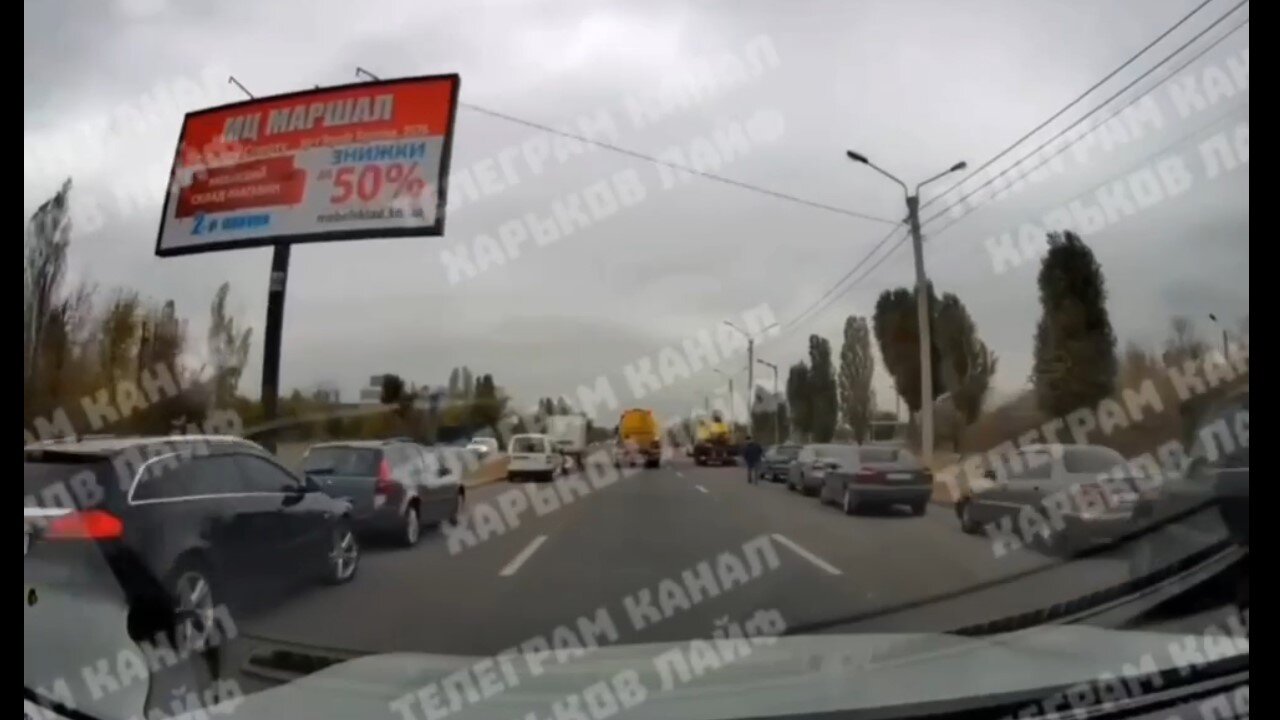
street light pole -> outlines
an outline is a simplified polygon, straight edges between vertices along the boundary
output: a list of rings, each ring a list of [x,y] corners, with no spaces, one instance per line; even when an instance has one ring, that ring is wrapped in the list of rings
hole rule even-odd
[[[931,333],[931,314],[929,304],[928,281],[924,265],[922,232],[919,217],[919,194],[922,187],[951,173],[960,171],[968,167],[964,161],[957,163],[946,170],[917,184],[914,195],[903,181],[873,163],[865,156],[850,150],[845,153],[850,159],[868,166],[898,184],[903,189],[908,213],[907,221],[911,232],[916,280],[917,315],[920,357],[921,381],[920,413],[921,419],[921,456],[926,465],[931,464],[934,441],[932,344]]]
[[[780,429],[780,404],[778,395],[779,391],[779,370],[777,365],[759,358],[756,362],[769,368],[773,371],[773,392],[775,405],[774,420],[774,445],[781,444]]]
[[[713,368],[714,372],[728,379],[729,402],[728,405],[730,424],[731,428],[736,422],[736,415],[734,407],[735,405],[733,395],[733,380],[732,376],[717,368]]]
[[[748,400],[747,404],[748,412],[747,427],[750,435],[754,421],[754,401],[755,397],[754,370],[755,361],[754,352],[755,337],[726,319],[723,323],[747,338],[748,348],[748,361],[747,365],[748,379]],[[774,322],[760,330],[761,333],[774,327],[778,324]]]
[[[1228,331],[1222,324],[1217,317],[1215,313],[1209,313],[1208,318],[1220,327],[1222,336],[1222,347],[1224,360],[1227,358],[1229,349]]]

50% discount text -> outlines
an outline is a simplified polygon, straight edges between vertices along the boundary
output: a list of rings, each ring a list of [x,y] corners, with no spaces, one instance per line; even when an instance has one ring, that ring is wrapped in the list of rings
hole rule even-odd
[[[348,165],[336,169],[326,168],[317,173],[317,181],[332,182],[333,191],[330,197],[330,205],[342,205],[357,200],[364,203],[373,203],[379,200],[402,201],[419,201],[427,188],[427,183],[419,174],[418,163],[392,163],[383,164]]]

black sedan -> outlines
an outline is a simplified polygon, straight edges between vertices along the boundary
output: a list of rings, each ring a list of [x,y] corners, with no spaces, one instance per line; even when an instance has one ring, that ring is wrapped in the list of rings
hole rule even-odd
[[[32,445],[24,450],[24,581],[28,587],[74,587],[75,591],[122,598],[128,603],[130,631],[136,638],[171,632],[185,646],[198,648],[216,629],[218,614],[244,600],[259,600],[302,580],[347,583],[356,575],[360,552],[350,525],[348,503],[328,497],[307,480],[288,471],[258,445],[233,438],[168,437],[90,440]]]

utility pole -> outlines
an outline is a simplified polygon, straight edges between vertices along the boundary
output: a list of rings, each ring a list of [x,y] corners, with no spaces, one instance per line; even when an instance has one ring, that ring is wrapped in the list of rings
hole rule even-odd
[[[748,399],[747,406],[748,412],[747,425],[749,434],[754,423],[754,401],[755,397],[754,370],[755,361],[754,352],[755,336],[747,332],[730,321],[725,320],[724,324],[738,332],[747,340],[748,354],[747,370],[748,374]],[[775,327],[778,323],[772,323],[759,331],[761,333]]]
[[[1228,331],[1224,325],[1220,322],[1215,313],[1209,313],[1208,318],[1221,328],[1222,340],[1222,349],[1224,360],[1224,362],[1229,355],[1229,340]]]
[[[752,434],[754,423],[754,406],[755,396],[754,373],[754,338],[748,338],[748,364],[747,368],[748,378],[748,400],[747,405],[748,415],[746,423],[748,430],[748,435]]]
[[[947,170],[918,183],[913,194],[903,181],[871,162],[866,156],[850,150],[846,152],[847,158],[868,166],[897,183],[903,190],[908,212],[907,222],[911,233],[915,264],[921,379],[920,415],[921,419],[921,457],[926,466],[931,464],[934,440],[933,413],[934,408],[931,330],[931,315],[929,305],[928,281],[925,271],[922,247],[923,243],[919,217],[919,195],[922,187],[951,173],[963,170],[968,166],[964,161],[955,164]]]
[[[773,392],[775,407],[774,415],[773,419],[774,423],[774,445],[781,444],[780,427],[780,412],[781,404],[779,400],[779,370],[777,365],[759,358],[756,362],[769,368],[773,371]]]
[[[931,462],[934,442],[932,343],[931,338],[931,314],[929,306],[928,282],[924,265],[922,236],[919,218],[919,197],[917,193],[906,198],[914,258],[916,282],[917,312],[921,375],[921,436],[922,452],[926,466]]]

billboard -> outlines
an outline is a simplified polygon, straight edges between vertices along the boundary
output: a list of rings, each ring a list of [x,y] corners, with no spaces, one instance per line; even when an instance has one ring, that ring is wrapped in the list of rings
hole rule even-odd
[[[460,82],[456,74],[361,83],[262,98],[189,113],[184,120],[164,205],[155,254],[168,256],[275,244],[439,235],[444,234],[447,181]]]

